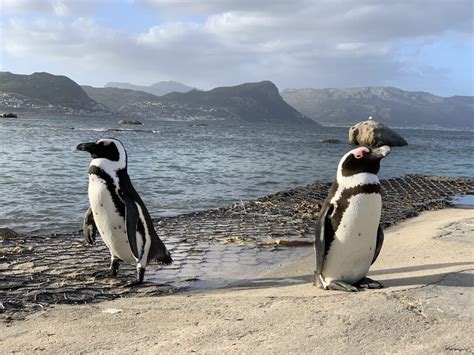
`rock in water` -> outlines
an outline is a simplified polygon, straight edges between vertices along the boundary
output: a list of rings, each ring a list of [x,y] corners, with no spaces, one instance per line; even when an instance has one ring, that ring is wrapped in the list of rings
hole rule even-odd
[[[343,142],[337,139],[324,139],[326,140],[322,140],[321,143],[328,144],[342,144]]]
[[[12,112],[8,113],[4,113],[0,114],[0,117],[5,118],[18,118],[17,114],[11,113]]]
[[[142,125],[143,123],[137,120],[125,119],[123,119],[118,121],[119,124],[125,124],[138,125]]]
[[[353,145],[360,146],[379,147],[384,145],[393,146],[402,146],[409,145],[405,139],[395,132],[381,123],[373,120],[374,119],[369,119],[369,120],[357,123],[349,129],[349,143]]]

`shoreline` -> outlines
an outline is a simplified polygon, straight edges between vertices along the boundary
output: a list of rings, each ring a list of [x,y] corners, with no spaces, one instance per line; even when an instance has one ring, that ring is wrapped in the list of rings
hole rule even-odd
[[[313,254],[257,276],[253,281],[261,281],[229,288],[188,293],[181,293],[160,297],[130,297],[86,305],[58,305],[30,315],[24,321],[1,325],[0,349],[25,353],[44,350],[50,353],[99,352],[181,353],[188,352],[221,353],[226,352],[269,352],[328,353],[352,351],[364,352],[441,353],[459,351],[468,353],[474,351],[474,341],[471,336],[474,311],[472,300],[474,295],[474,263],[471,256],[474,251],[474,209],[449,209],[429,211],[387,229],[383,249],[368,275],[386,284],[384,289],[349,293],[321,290],[311,285]],[[282,280],[303,279],[302,283],[291,284]]]
[[[122,265],[118,278],[98,278],[95,273],[108,269],[109,253],[101,241],[94,246],[87,245],[80,234],[39,235],[24,235],[20,237],[0,239],[0,320],[9,321],[23,318],[31,313],[56,304],[76,304],[101,302],[121,297],[140,296],[155,296],[184,291],[220,288],[240,283],[293,258],[304,258],[306,249],[293,246],[311,245],[314,237],[313,225],[331,183],[317,183],[266,196],[246,203],[173,217],[165,217],[154,220],[156,230],[172,253],[175,262],[172,266],[148,265],[146,277],[146,286],[134,289],[122,286],[135,276],[135,265]],[[416,216],[423,211],[443,209],[451,206],[450,198],[455,195],[462,195],[474,191],[474,181],[469,179],[408,175],[401,178],[381,180],[384,191],[381,225],[385,228]]]

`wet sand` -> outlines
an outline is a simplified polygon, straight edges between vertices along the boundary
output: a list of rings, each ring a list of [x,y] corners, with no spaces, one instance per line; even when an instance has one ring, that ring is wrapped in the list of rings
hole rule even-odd
[[[474,311],[474,209],[446,209],[425,213],[386,229],[384,247],[370,274],[374,278],[384,283],[387,288],[350,294],[316,289],[311,283],[314,261],[311,255],[272,269],[237,287],[204,292],[182,293],[158,297],[131,297],[87,305],[58,305],[27,316],[26,320],[0,325],[0,352],[97,353],[179,353],[198,352],[203,353],[248,352],[281,353],[291,352],[318,353],[363,352],[442,353],[461,352],[472,353],[474,349],[473,331]]]

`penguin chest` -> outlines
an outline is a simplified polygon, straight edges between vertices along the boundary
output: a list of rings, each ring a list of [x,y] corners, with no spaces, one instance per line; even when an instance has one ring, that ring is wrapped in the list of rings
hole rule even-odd
[[[89,186],[88,193],[91,207],[96,225],[101,236],[113,256],[117,257],[124,261],[137,261],[133,255],[130,247],[126,230],[125,217],[120,214],[118,204],[123,204],[114,191],[109,191],[107,185],[103,179],[95,175],[91,174],[89,177]],[[116,194],[115,198],[112,198],[113,194]]]
[[[380,194],[376,193],[369,194],[358,194],[349,198],[348,205],[342,216],[327,254],[323,268],[322,274],[326,283],[336,280],[343,280],[349,283],[355,283],[367,275],[375,253],[377,235],[380,219],[382,202]]]

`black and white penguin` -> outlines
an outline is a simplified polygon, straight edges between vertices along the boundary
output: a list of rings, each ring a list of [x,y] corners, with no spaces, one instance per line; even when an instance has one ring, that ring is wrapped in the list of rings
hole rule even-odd
[[[88,193],[90,206],[85,215],[83,227],[85,239],[91,244],[95,244],[95,236],[98,231],[111,253],[110,274],[116,277],[120,261],[135,262],[137,269],[137,279],[130,286],[142,284],[147,263],[154,260],[166,264],[171,264],[173,261],[168,250],[158,236],[155,230],[149,213],[142,200],[134,188],[127,172],[127,154],[121,142],[115,139],[100,139],[95,142],[78,144],[77,150],[89,152],[92,156],[92,160],[89,166],[89,180]]]
[[[366,277],[371,265],[378,258],[384,239],[384,235],[380,223],[382,201],[380,192],[381,188],[377,174],[380,168],[380,160],[390,153],[390,149],[387,145],[378,148],[370,149],[366,147],[361,147],[351,150],[343,156],[338,165],[336,181],[332,184],[327,197],[321,209],[316,225],[315,245],[316,257],[315,286],[325,289],[347,291],[356,291],[360,288],[382,288],[382,284]]]

